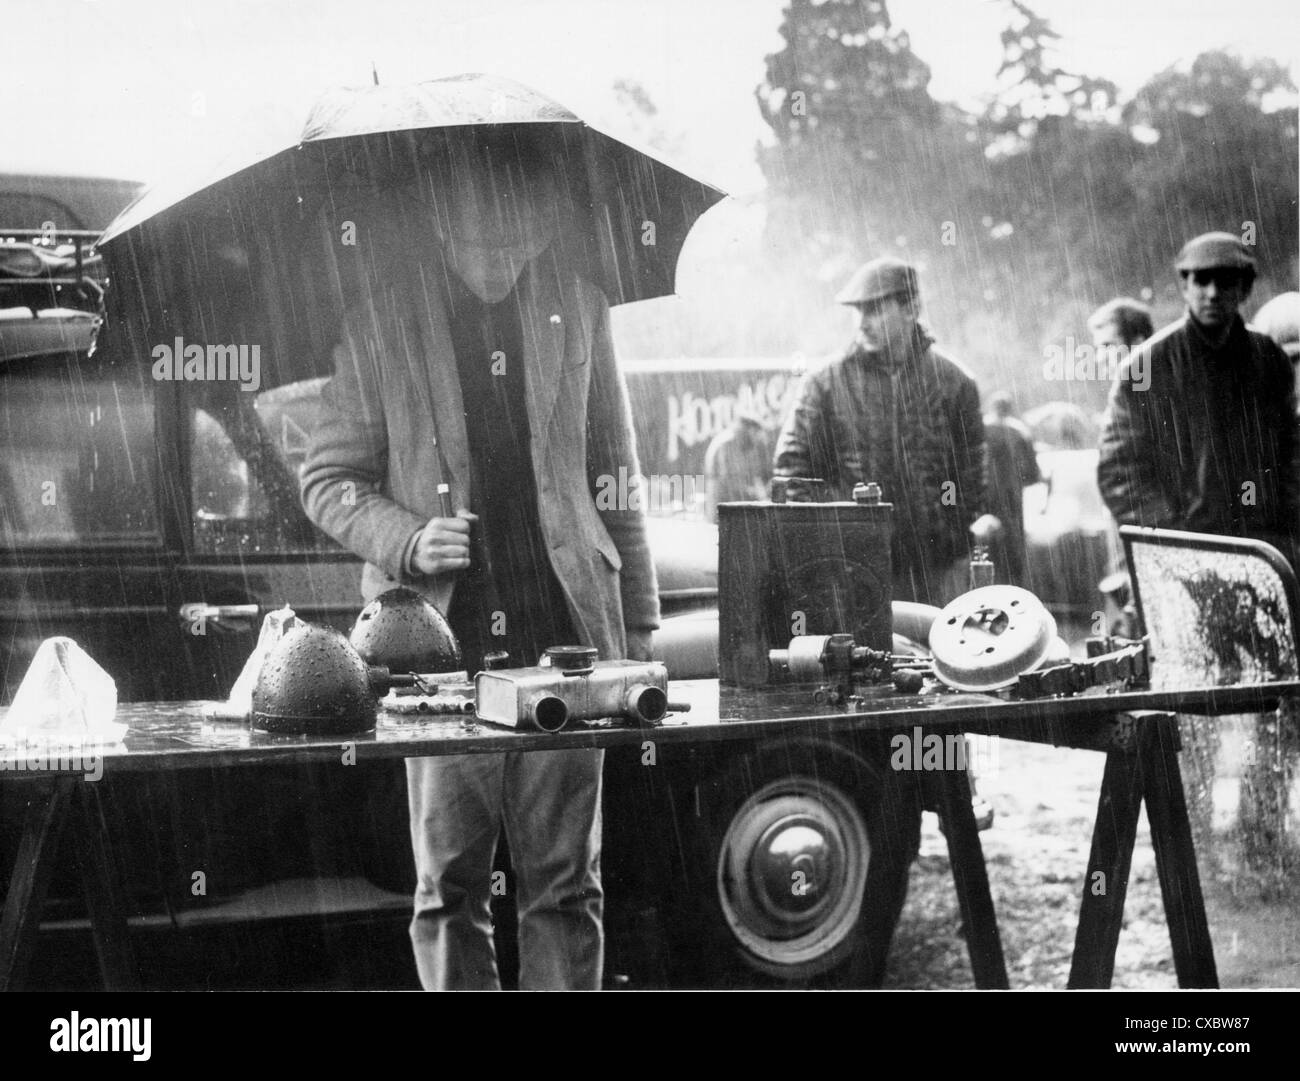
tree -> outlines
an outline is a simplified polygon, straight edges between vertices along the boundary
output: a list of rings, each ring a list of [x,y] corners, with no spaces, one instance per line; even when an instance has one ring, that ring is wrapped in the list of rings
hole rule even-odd
[[[1051,55],[1060,35],[1022,0],[1005,0],[1011,10],[1011,20],[1000,36],[1004,55],[997,74],[999,87],[986,112],[985,123],[995,139],[1001,138],[1007,147],[1024,146],[1044,127],[1056,132],[1063,126],[1075,127],[1103,123],[1116,104],[1118,90],[1113,82],[1067,71],[1056,65]]]
[[[776,140],[775,147],[760,149],[760,163],[778,201],[797,212],[794,236],[832,235],[844,248],[874,247],[907,235],[917,216],[915,170],[935,160],[948,115],[929,95],[930,69],[913,53],[907,33],[893,28],[885,0],[791,0],[781,27],[785,48],[767,57],[766,81],[755,91],[760,109]]]
[[[1153,76],[1124,108],[1124,122],[1144,140],[1144,153],[1130,175],[1143,225],[1143,255],[1152,268],[1167,268],[1172,240],[1217,228],[1237,232],[1256,247],[1261,276],[1279,283],[1281,288],[1294,288],[1296,273],[1297,169],[1297,115],[1294,85],[1284,69],[1272,59],[1246,60],[1221,50],[1199,55],[1186,71],[1172,68]],[[1293,103],[1267,112],[1267,106],[1288,100]]]

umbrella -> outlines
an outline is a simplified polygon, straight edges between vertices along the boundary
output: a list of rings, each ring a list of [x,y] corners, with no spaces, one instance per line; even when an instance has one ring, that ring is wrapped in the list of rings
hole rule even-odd
[[[332,347],[339,339],[344,307],[383,288],[396,271],[370,263],[372,248],[349,244],[340,231],[361,222],[383,223],[387,239],[406,251],[408,236],[428,236],[427,223],[456,188],[446,166],[452,147],[511,144],[517,153],[540,154],[567,214],[554,251],[603,289],[612,305],[672,294],[677,260],[690,226],[725,194],[658,158],[599,131],[556,102],[518,83],[488,75],[465,75],[408,85],[331,90],[318,99],[302,129],[266,138],[193,181],[162,184],[147,191],[109,226],[98,242],[109,275],[104,353],[115,360],[146,364],[161,345],[177,360],[197,343],[212,361],[215,350],[257,376],[242,384],[226,378],[198,380],[187,388],[187,403],[214,419],[255,473],[270,502],[301,527],[293,469],[316,407],[318,382],[333,373]],[[529,181],[500,197],[522,204],[539,173],[528,172]]]
[[[546,149],[578,214],[564,241],[614,305],[673,293],[677,259],[689,229],[724,193],[654,155],[597,130],[559,103],[504,77],[470,74],[406,85],[334,89],[319,98],[302,128],[227,162],[192,182],[163,184],[150,189],[111,224],[98,242],[111,272],[135,292],[131,305],[158,300],[164,278],[173,282],[172,297],[203,286],[237,288],[251,273],[295,275],[292,266],[277,266],[276,249],[299,251],[304,228],[383,190],[405,189],[417,199],[429,192],[423,136],[436,131],[451,139],[518,134]]]

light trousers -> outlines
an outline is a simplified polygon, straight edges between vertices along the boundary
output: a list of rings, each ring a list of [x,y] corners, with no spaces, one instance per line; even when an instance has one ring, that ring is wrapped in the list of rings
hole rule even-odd
[[[519,929],[520,989],[601,989],[603,959],[603,894],[600,877],[602,751],[547,751],[407,759],[412,842],[418,878],[410,932],[420,981],[425,990],[500,988],[489,903],[505,884],[499,874],[494,882],[493,863],[499,835],[504,828],[514,870]]]

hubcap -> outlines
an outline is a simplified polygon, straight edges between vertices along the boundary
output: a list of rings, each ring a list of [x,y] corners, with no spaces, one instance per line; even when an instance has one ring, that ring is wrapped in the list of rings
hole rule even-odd
[[[809,777],[793,776],[774,781],[753,794],[734,814],[720,848],[717,869],[718,896],[725,920],[753,964],[766,971],[791,977],[816,974],[836,963],[848,946],[859,915],[871,850],[865,820],[855,803],[837,786]]]

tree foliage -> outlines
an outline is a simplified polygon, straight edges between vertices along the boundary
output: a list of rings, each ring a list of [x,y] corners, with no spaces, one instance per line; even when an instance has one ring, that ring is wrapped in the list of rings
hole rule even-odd
[[[1213,228],[1248,234],[1256,246],[1261,276],[1256,300],[1295,286],[1297,262],[1297,143],[1295,89],[1281,64],[1214,51],[1155,76],[1125,102],[1111,81],[1063,69],[1056,61],[1057,34],[1024,0],[1004,0],[1003,56],[988,105],[979,115],[934,100],[929,92],[930,70],[890,17],[886,0],[790,0],[781,30],[784,47],[770,56],[756,98],[775,142],[758,153],[769,184],[769,267],[804,304],[823,304],[856,262],[886,252],[910,258],[922,271],[923,298],[938,335],[983,374],[985,387],[1011,386],[1024,404],[1075,394],[1082,405],[1099,406],[1105,387],[1042,386],[1043,348],[1070,333],[1086,342],[1086,314],[1113,295],[1139,295],[1153,301],[1159,320],[1176,316],[1180,306],[1171,268],[1172,256],[1187,237]]]

